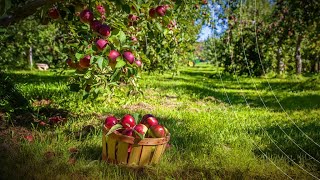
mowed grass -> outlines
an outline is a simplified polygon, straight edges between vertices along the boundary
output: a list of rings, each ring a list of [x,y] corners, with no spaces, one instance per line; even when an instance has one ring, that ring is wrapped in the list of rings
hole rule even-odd
[[[315,179],[320,177],[320,76],[276,78],[261,78],[241,77],[221,75],[213,65],[201,64],[194,67],[187,67],[181,68],[179,76],[174,77],[170,74],[143,74],[140,86],[145,94],[126,96],[126,89],[121,86],[112,98],[105,94],[95,99],[90,98],[82,101],[82,94],[70,92],[67,86],[69,74],[59,75],[53,72],[38,72],[18,71],[7,73],[15,83],[16,87],[32,106],[31,110],[34,115],[33,119],[40,119],[46,121],[48,117],[62,113],[67,119],[66,123],[56,126],[43,128],[34,123],[27,122],[21,123],[16,111],[10,110],[11,105],[7,102],[2,102],[3,120],[8,124],[6,129],[0,130],[4,135],[0,137],[0,173],[2,178],[7,179],[161,179],[287,179]],[[131,168],[108,164],[101,161],[101,143],[102,133],[101,126],[106,115],[113,114],[119,117],[128,114],[139,113],[141,118],[142,114],[150,113],[156,116],[171,132],[170,147],[165,153],[158,165],[141,168]],[[79,138],[77,134],[83,127],[91,124],[95,129],[86,136]],[[30,143],[17,135],[19,131],[33,134],[35,140]],[[51,101],[49,105],[41,105],[34,103],[46,98]],[[79,152],[74,154],[69,152],[69,148],[76,148]]]

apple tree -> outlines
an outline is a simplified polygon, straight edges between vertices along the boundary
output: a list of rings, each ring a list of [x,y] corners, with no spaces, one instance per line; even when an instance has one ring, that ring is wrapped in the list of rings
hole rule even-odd
[[[206,0],[180,0],[172,1],[168,0],[156,1],[146,0],[130,1],[112,0],[108,1],[96,0],[82,0],[78,1],[72,0],[37,0],[23,1],[19,0],[11,1],[7,1],[1,0],[2,5],[0,21],[0,26],[8,26],[28,16],[32,15],[38,17],[42,24],[53,23],[59,24],[60,29],[65,35],[63,40],[64,46],[63,51],[69,56],[66,60],[68,67],[75,70],[75,75],[70,87],[74,90],[78,90],[82,89],[86,92],[92,92],[97,95],[101,89],[106,89],[110,92],[121,84],[129,85],[132,90],[137,90],[137,82],[139,75],[139,71],[144,70],[151,72],[156,71],[176,71],[180,61],[182,61],[190,56],[195,49],[193,45],[195,42],[200,29],[203,24],[210,21],[209,9]]]

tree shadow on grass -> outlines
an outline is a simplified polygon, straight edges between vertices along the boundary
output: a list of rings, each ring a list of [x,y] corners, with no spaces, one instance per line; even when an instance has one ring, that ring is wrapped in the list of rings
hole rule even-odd
[[[262,141],[260,142],[264,148],[263,147],[262,151],[271,157],[286,157],[279,149],[279,148],[289,157],[297,163],[309,164],[315,168],[320,172],[320,163],[315,160],[320,161],[320,147],[317,145],[320,145],[320,125],[317,121],[303,125],[299,125],[299,128],[305,133],[303,133],[295,126],[293,124],[286,126],[281,127],[277,126],[273,126],[267,127],[263,129],[259,129],[254,131],[249,131],[249,133],[257,135],[262,137]],[[257,149],[253,152],[260,157],[264,155]],[[266,130],[270,138],[264,134]],[[272,138],[275,142],[275,144],[269,139]],[[287,132],[288,136],[285,134]],[[297,146],[299,144],[300,148]],[[307,153],[310,155],[308,157]],[[320,177],[320,173],[318,174]],[[291,142],[290,137],[292,140]],[[293,164],[292,162],[289,163]]]
[[[319,85],[319,81],[317,81],[313,79],[309,79],[305,81],[293,82],[263,82],[259,84],[259,88],[261,89],[277,91],[287,91],[296,92],[300,92],[308,90],[320,90]]]
[[[19,126],[30,127],[39,116],[51,117],[54,116],[60,116],[64,118],[68,116],[69,112],[67,110],[55,108],[47,106],[43,106],[37,107],[38,111],[33,108],[28,99],[30,98],[23,95],[20,90],[16,86],[15,84],[19,78],[19,80],[24,79],[19,76],[12,79],[12,76],[2,72],[0,72],[0,98],[1,104],[0,109],[2,113],[8,113],[12,123]],[[39,93],[38,91],[34,93]],[[20,81],[23,82],[24,80]]]
[[[201,99],[203,99],[210,96],[220,100],[227,104],[238,105],[246,105],[246,100],[250,106],[254,107],[265,108],[265,105],[269,109],[276,111],[282,111],[281,106],[286,110],[292,111],[293,110],[309,110],[316,109],[320,108],[320,95],[309,94],[305,95],[293,95],[285,97],[286,98],[277,97],[277,99],[272,95],[266,95],[259,93],[248,93],[240,91],[225,92],[225,90],[220,88],[218,90],[213,84],[213,88],[211,85],[206,86],[204,85],[188,84],[174,85],[176,86],[168,85],[160,85],[160,83],[157,87],[164,91],[183,91],[187,94],[193,94],[197,95]],[[279,104],[277,101],[278,98]]]
[[[15,84],[20,83],[40,83],[44,82],[49,83],[63,82],[67,82],[70,77],[71,76],[65,75],[61,75],[43,74],[32,74],[30,73],[26,74],[10,73],[6,73],[7,76],[10,77]]]

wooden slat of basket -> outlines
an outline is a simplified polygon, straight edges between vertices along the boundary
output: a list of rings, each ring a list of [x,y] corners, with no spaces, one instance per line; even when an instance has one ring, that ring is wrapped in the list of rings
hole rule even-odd
[[[107,142],[108,150],[107,155],[108,153],[108,160],[112,160],[110,161],[115,162],[116,158],[115,154],[116,152],[116,143],[117,143],[116,139],[115,139],[108,137]]]
[[[143,166],[149,164],[151,158],[151,154],[153,149],[155,146],[143,146],[140,159],[139,164],[141,166]]]
[[[119,142],[118,145],[117,155],[116,155],[117,157],[117,161],[118,163],[127,164],[128,152],[128,148],[129,144],[125,142]]]
[[[105,133],[103,133],[102,138],[102,160],[106,161],[107,159],[107,145]]]
[[[142,146],[137,146],[133,145],[129,158],[128,163],[128,165],[132,166],[133,165],[138,165],[139,163],[140,156],[141,154]]]
[[[133,137],[123,135],[118,132],[115,132],[111,134],[108,136],[119,141],[124,142],[131,144],[148,145],[158,145],[166,143],[170,140],[170,136],[165,137],[161,138],[145,138],[142,140],[135,142],[135,138]],[[105,128],[104,129],[105,131]]]
[[[151,164],[157,164],[163,152],[163,149],[165,149],[165,144],[163,145],[158,145],[155,150],[153,154],[153,156],[151,160]]]
[[[163,143],[163,147],[162,154],[163,154],[166,149],[167,145],[167,143],[165,143],[164,145]]]

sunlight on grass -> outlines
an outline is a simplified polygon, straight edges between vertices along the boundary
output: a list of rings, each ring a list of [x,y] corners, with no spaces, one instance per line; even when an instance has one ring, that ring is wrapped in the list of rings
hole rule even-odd
[[[32,106],[33,110],[39,113],[39,118],[44,120],[53,115],[56,110],[64,110],[67,114],[67,122],[63,125],[46,128],[40,127],[35,122],[33,126],[27,126],[35,136],[35,141],[31,143],[24,141],[19,145],[20,149],[13,153],[8,150],[6,154],[0,155],[2,166],[7,167],[0,171],[5,177],[25,178],[80,179],[86,178],[93,179],[182,179],[213,179],[217,178],[226,179],[278,179],[286,177],[273,163],[284,172],[296,179],[307,179],[312,177],[284,156],[275,145],[270,138],[296,163],[314,175],[319,176],[320,166],[297,147],[289,139],[281,130],[280,127],[307,152],[315,158],[320,159],[319,147],[306,138],[305,133],[320,145],[320,109],[320,90],[318,85],[309,85],[313,82],[320,82],[318,77],[304,77],[300,79],[254,78],[238,77],[239,85],[233,76],[222,76],[223,86],[216,67],[204,64],[200,64],[195,67],[187,67],[180,69],[180,75],[173,78],[171,74],[142,76],[141,85],[144,95],[126,97],[125,91],[117,92],[113,98],[105,96],[94,99],[82,100],[81,94],[69,92],[67,85],[69,75],[58,75],[53,72],[37,72],[21,71],[9,73],[10,78],[14,80],[17,88],[30,103],[44,99],[48,99],[52,101],[48,106]],[[166,152],[159,165],[152,167],[133,169],[101,162],[101,127],[104,115],[113,114],[120,118],[124,114],[137,112],[141,115],[148,113],[154,114],[170,130],[172,147]],[[76,139],[76,134],[86,125],[93,125],[95,130],[85,137]],[[79,151],[75,156],[68,151],[72,147],[76,147]],[[283,112],[272,94],[274,93],[287,113]],[[301,133],[294,125],[293,122],[301,128],[305,134]],[[77,159],[73,165],[69,163],[71,157]],[[8,141],[0,137],[0,143]],[[248,100],[247,105],[243,96]]]

